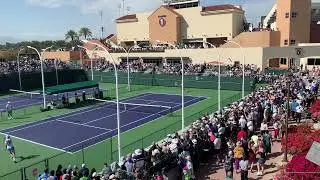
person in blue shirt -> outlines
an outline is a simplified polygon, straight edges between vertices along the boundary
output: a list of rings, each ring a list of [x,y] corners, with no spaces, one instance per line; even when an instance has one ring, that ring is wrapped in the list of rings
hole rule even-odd
[[[49,177],[49,170],[46,168],[42,174],[38,177],[38,180],[47,180]]]

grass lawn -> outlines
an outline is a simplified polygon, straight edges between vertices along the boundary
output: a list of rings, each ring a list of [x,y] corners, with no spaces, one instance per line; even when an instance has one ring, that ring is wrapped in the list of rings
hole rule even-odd
[[[98,144],[73,154],[65,153],[17,139],[13,139],[18,158],[18,163],[14,164],[11,160],[8,152],[4,150],[4,146],[1,145],[0,157],[1,161],[0,168],[0,180],[20,179],[20,169],[24,167],[26,176],[30,179],[34,179],[32,172],[36,167],[41,172],[47,164],[50,168],[55,169],[59,163],[64,166],[71,165],[81,165],[83,161],[88,165],[89,169],[94,167],[99,171],[105,162],[111,162],[117,159],[117,138],[113,137]],[[181,129],[181,110],[170,115],[165,116],[136,128],[122,133],[122,155],[133,152],[135,149],[148,147],[153,142],[159,141],[169,134]],[[185,90],[185,95],[198,96],[205,96],[207,99],[191,106],[185,108],[185,123],[189,124],[198,118],[203,114],[217,111],[217,90],[189,88]],[[15,119],[10,121],[3,117],[0,121],[0,130],[21,125],[30,122],[39,121],[51,117],[74,111],[80,109],[59,109],[47,112],[38,112],[38,105],[16,114]],[[125,85],[120,85],[120,94],[122,98],[134,96],[148,92],[175,94],[181,94],[181,89],[176,87],[153,87],[140,85],[132,86],[132,91],[128,92]],[[238,91],[221,91],[222,107],[239,99],[242,93]],[[106,96],[114,96],[114,85],[105,83],[101,83],[100,88],[105,89]],[[14,171],[18,171],[10,175],[3,177],[1,176]]]

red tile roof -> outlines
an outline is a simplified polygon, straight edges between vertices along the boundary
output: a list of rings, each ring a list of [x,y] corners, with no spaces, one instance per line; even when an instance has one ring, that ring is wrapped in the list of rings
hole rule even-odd
[[[172,13],[178,16],[179,17],[181,17],[181,15],[174,10],[174,8],[164,5],[161,6],[157,9],[154,11],[153,12],[151,15],[149,15],[148,19],[161,8],[165,8],[166,9]]]
[[[133,19],[137,19],[136,14],[129,14],[131,15],[126,15],[119,18],[115,20],[118,20],[116,21],[120,20],[124,20]]]
[[[233,5],[229,4],[224,4],[226,5],[219,5],[211,6],[203,7],[202,12],[209,11],[214,11],[223,10],[227,10],[231,9],[243,11],[243,10]]]
[[[93,50],[97,47],[95,45],[88,43],[84,43],[83,46],[89,50]],[[103,46],[108,50],[109,48],[99,40],[88,40],[91,42],[99,44]]]
[[[178,16],[182,16],[174,10],[174,8],[167,6],[161,6],[163,7],[170,11],[174,14]]]

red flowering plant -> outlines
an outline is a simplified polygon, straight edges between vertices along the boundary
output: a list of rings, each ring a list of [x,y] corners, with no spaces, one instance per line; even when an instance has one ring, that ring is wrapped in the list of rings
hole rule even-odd
[[[313,131],[310,125],[302,124],[304,125],[301,125],[294,127],[291,128],[288,135],[288,153],[293,155],[299,153],[307,153],[311,146],[314,141],[320,142],[320,131]],[[282,143],[281,141],[282,146],[282,150],[284,150],[285,146],[285,138],[282,138]]]
[[[276,175],[275,179],[281,180],[284,179],[289,180],[287,179],[292,179],[296,180],[300,179],[309,180],[319,180],[320,178],[320,166],[317,165],[305,159],[306,153],[302,153],[294,156],[292,160],[287,164],[286,168]]]
[[[313,119],[319,119],[320,117],[320,100],[316,100],[311,106],[309,110],[309,112],[310,112]]]

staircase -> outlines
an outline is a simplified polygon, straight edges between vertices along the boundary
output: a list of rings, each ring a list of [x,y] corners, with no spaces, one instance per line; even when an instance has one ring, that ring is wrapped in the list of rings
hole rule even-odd
[[[263,28],[267,28],[268,24],[273,24],[271,23],[275,22],[276,18],[277,4],[274,4],[274,5],[271,10],[270,10],[268,14],[263,21]]]

